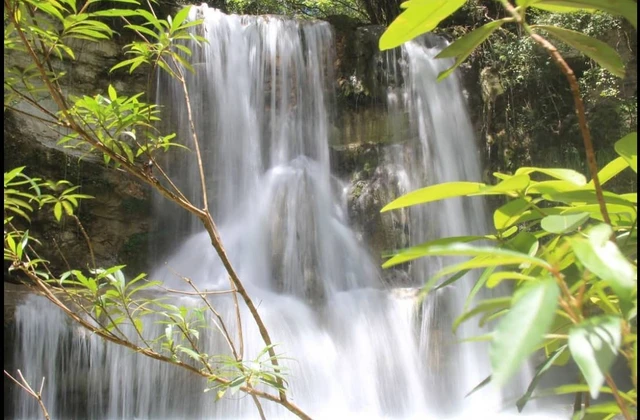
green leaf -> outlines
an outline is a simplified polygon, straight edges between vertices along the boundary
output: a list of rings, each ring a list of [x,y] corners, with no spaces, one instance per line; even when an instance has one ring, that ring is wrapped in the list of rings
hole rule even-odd
[[[495,311],[507,308],[509,308],[511,304],[511,297],[501,297],[497,298],[487,299],[480,302],[473,308],[465,312],[459,316],[455,319],[452,325],[452,330],[454,334],[455,334],[460,324],[473,317],[480,314],[490,311]]]
[[[553,322],[560,292],[559,288],[554,279],[549,276],[538,281],[528,283],[520,289],[514,297],[514,303],[508,314],[501,319],[496,328],[490,350],[490,355],[492,370],[492,381],[499,386],[505,385],[510,377],[515,373],[530,354],[537,348]]]
[[[624,64],[618,53],[612,48],[603,42],[578,32],[554,26],[540,25],[534,25],[532,28],[544,30],[560,40],[576,49],[595,61],[601,66],[616,76],[624,79],[625,73]]]
[[[515,175],[525,174],[529,174],[537,172],[542,173],[556,179],[567,181],[573,183],[577,186],[582,186],[586,185],[586,178],[580,173],[576,171],[570,169],[558,168],[549,168],[527,167],[522,167],[516,170]]]
[[[521,192],[526,189],[530,182],[530,177],[526,174],[519,174],[504,180],[493,186],[487,186],[480,189],[477,193],[468,195],[483,195],[506,194],[513,194]]]
[[[180,347],[180,351],[183,353],[187,355],[194,360],[198,362],[201,362],[201,359],[198,353],[191,349],[183,347]]]
[[[467,0],[430,0],[432,1],[409,2],[407,9],[396,18],[382,35],[379,41],[379,47],[381,51],[397,47],[421,34],[431,31],[436,28],[439,23],[465,4]]]
[[[598,199],[595,190],[577,190],[573,191],[569,191],[560,193],[543,194],[543,198],[549,201],[554,201],[566,203],[572,205],[580,203],[583,204],[598,204]],[[634,208],[634,203],[630,200],[626,199],[619,195],[607,191],[603,191],[603,197],[608,204],[613,204],[626,205]]]
[[[622,15],[637,29],[637,3],[632,0],[539,0],[528,1],[529,6],[557,13],[570,13],[578,11],[584,11],[593,13],[596,9],[614,15]]]
[[[526,194],[549,194],[560,193],[570,191],[593,188],[593,187],[588,184],[583,187],[572,182],[563,180],[548,180],[550,181],[532,182],[527,190]]]
[[[54,206],[53,210],[54,216],[58,222],[61,220],[62,214],[62,206],[61,202],[57,202]]]
[[[459,65],[463,63],[466,59],[473,51],[477,47],[483,42],[496,30],[510,19],[503,19],[494,21],[474,30],[458,39],[453,43],[439,53],[435,58],[457,58],[453,66],[439,74],[437,80],[440,81],[449,76]]]
[[[634,267],[626,258],[615,244],[610,239],[613,233],[612,228],[605,224],[601,224],[593,227],[588,232],[588,239],[582,238],[572,238],[570,242],[576,256],[581,263],[591,272],[601,279],[607,281],[620,299],[624,302],[630,303],[634,288],[636,288],[637,271]]]
[[[430,247],[448,245],[454,243],[463,243],[481,240],[485,240],[490,239],[485,236],[458,236],[456,237],[450,237],[442,238],[426,242],[422,244],[399,251],[390,259],[383,264],[382,267],[386,268],[406,262],[419,258],[425,255],[424,252],[427,252]]]
[[[477,385],[469,392],[463,397],[466,398],[473,394],[477,391],[481,389],[489,383],[490,383],[491,379],[491,375],[490,375],[487,377]]]
[[[108,95],[111,101],[115,101],[117,98],[117,94],[115,88],[110,84],[109,83],[108,90]]]
[[[487,267],[483,272],[478,278],[476,282],[466,298],[465,303],[463,309],[466,310],[473,301],[476,295],[485,284],[492,273],[495,271],[496,267]]]
[[[448,182],[426,187],[409,193],[395,200],[383,207],[382,212],[406,207],[429,202],[438,201],[447,198],[465,196],[477,192],[486,185],[482,183],[470,182]]]
[[[589,391],[592,398],[597,398],[607,375],[617,356],[622,341],[621,330],[621,319],[615,316],[606,315],[590,318],[569,330],[568,342],[571,353],[589,387]]]
[[[621,139],[616,142],[614,146],[615,150],[621,157],[625,159],[631,168],[637,173],[637,132],[634,132],[627,135]]]
[[[614,177],[625,169],[629,167],[627,160],[622,157],[618,157],[610,162],[598,172],[598,178],[601,185],[602,185]],[[588,184],[588,185],[593,187],[594,183],[592,179]]]
[[[242,386],[245,382],[245,377],[241,376],[239,377],[234,379],[228,386],[232,396],[233,395],[242,387]]]
[[[557,234],[561,234],[573,231],[579,227],[590,218],[590,214],[585,212],[576,213],[561,215],[553,215],[547,216],[541,220],[541,227],[548,232]]]
[[[502,206],[495,211],[493,217],[494,225],[497,230],[501,230],[513,225],[520,217],[531,205],[530,201],[524,198],[520,198],[518,199],[512,200]]]
[[[563,345],[555,351],[543,362],[537,366],[536,371],[533,378],[530,383],[524,395],[517,400],[516,404],[518,412],[522,412],[523,408],[531,397],[531,396],[542,376],[553,366],[555,361],[561,356],[568,347],[567,345]]]
[[[125,17],[136,16],[139,14],[135,10],[125,9],[112,9],[96,11],[89,14],[93,17]]]
[[[188,16],[191,6],[186,6],[181,9],[175,16],[172,20],[171,23],[171,31],[172,33],[176,31],[182,24]]]
[[[487,281],[487,288],[494,288],[504,280],[510,279],[511,280],[528,281],[535,280],[535,278],[518,272],[499,272],[491,274]]]

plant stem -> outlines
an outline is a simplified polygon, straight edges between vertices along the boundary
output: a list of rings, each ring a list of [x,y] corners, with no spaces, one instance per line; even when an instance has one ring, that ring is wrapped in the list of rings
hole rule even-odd
[[[575,74],[571,68],[566,62],[553,44],[540,35],[533,32],[523,19],[521,14],[512,6],[508,0],[500,0],[505,8],[515,19],[518,23],[522,25],[534,41],[540,45],[546,50],[568,80],[574,100],[575,110],[578,120],[585,148],[588,167],[592,178],[597,199],[603,219],[607,224],[611,225],[611,221],[608,212],[604,198],[601,184],[598,177],[598,169],[590,131],[587,124],[585,111],[578,84]]]
[[[608,373],[605,377],[607,385],[611,388],[614,398],[617,404],[620,408],[623,416],[626,420],[632,420],[632,416],[629,412],[628,408],[622,399],[616,385],[611,376]]]

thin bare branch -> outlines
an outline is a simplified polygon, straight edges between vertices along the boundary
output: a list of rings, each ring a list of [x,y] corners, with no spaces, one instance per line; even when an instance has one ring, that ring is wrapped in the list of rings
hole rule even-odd
[[[21,371],[17,369],[18,376],[20,377],[20,381],[19,381],[11,375],[4,369],[4,374],[12,380],[16,384],[20,387],[37,401],[39,405],[43,415],[46,420],[50,420],[50,417],[42,398],[42,394],[45,380],[44,376],[43,378],[38,392],[35,392],[24,377]]]

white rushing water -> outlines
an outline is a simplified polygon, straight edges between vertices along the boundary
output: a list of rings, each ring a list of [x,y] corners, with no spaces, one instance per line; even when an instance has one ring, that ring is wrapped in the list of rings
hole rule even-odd
[[[327,23],[302,23],[275,17],[231,17],[205,6],[192,10],[206,19],[200,31],[210,41],[192,57],[198,75],[189,77],[189,87],[198,134],[203,145],[210,203],[229,257],[257,305],[288,370],[290,398],[315,419],[441,419],[445,418],[488,419],[512,416],[503,409],[503,394],[489,386],[467,399],[463,396],[489,374],[486,348],[479,344],[458,344],[456,340],[481,333],[469,322],[456,337],[448,332],[475,279],[471,275],[416,306],[414,294],[383,287],[380,270],[349,227],[340,182],[330,174],[328,143],[332,97],[333,40]],[[119,419],[248,419],[260,417],[251,399],[239,393],[215,402],[215,392],[203,393],[208,384],[187,372],[106,343],[64,322],[62,314],[41,298],[33,297],[17,309],[18,363],[33,384],[46,375],[45,402],[54,418]],[[402,50],[404,88],[390,92],[390,112],[408,112],[415,137],[391,149],[386,157],[406,191],[437,182],[480,179],[480,164],[464,99],[456,77],[437,84],[434,77],[451,63],[433,60],[435,50],[415,41]],[[194,220],[176,214],[175,208],[164,205],[156,211],[168,231],[189,236],[171,245],[166,265],[160,264],[150,278],[164,280],[169,287],[187,289],[176,273],[191,278],[203,290],[228,290],[229,280],[206,235]],[[411,243],[441,236],[486,233],[486,214],[481,200],[451,200],[410,211]],[[188,139],[188,126],[180,86],[168,80],[159,81],[158,98],[170,111],[169,122],[179,127],[179,138]],[[188,197],[201,201],[197,168],[185,153],[166,165]],[[254,359],[264,346],[246,308],[241,309],[245,359]],[[208,354],[228,353],[223,337],[212,327],[202,332],[197,345]],[[216,295],[210,299],[232,331],[236,331],[234,309],[229,295]],[[442,265],[442,261],[424,260],[411,265],[411,276],[417,286]],[[37,418],[38,406],[26,395],[17,393],[15,418]],[[291,414],[278,405],[263,400],[266,418],[290,418]],[[143,328],[147,337],[163,336],[165,327],[148,318]],[[183,295],[170,301],[177,306],[202,307],[201,300]]]

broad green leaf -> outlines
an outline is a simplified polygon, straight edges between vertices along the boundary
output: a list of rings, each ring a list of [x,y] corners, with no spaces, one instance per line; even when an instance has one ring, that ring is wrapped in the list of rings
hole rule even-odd
[[[560,291],[558,286],[553,278],[547,277],[537,281],[528,283],[514,295],[514,303],[508,314],[501,319],[496,328],[490,350],[490,355],[492,370],[492,381],[499,386],[505,385],[510,377],[516,372],[527,358],[538,346],[547,332],[553,321]]]
[[[628,226],[631,225],[637,216],[635,209],[633,207],[614,204],[606,204],[607,211],[611,219],[613,227],[619,224]],[[595,220],[604,221],[599,204],[590,204],[588,205],[578,205],[574,207],[569,207],[562,211],[562,214],[580,213],[584,212],[589,213],[590,217]]]
[[[614,177],[628,167],[629,167],[629,163],[622,157],[618,157],[610,162],[598,172],[598,178],[601,185],[602,185]],[[594,183],[592,179],[588,184],[588,185],[593,187]]]
[[[471,318],[477,315],[490,311],[495,311],[510,307],[511,303],[511,297],[501,297],[497,298],[488,299],[481,301],[473,308],[465,312],[461,315],[456,318],[452,325],[452,330],[455,335],[458,328],[462,323]]]
[[[383,207],[382,212],[429,202],[438,201],[447,198],[465,196],[479,191],[486,184],[473,182],[448,182],[426,187],[409,193],[395,200]]]
[[[397,47],[406,42],[420,35],[435,29],[439,23],[465,4],[467,0],[433,0],[429,1],[413,1],[409,3],[407,9],[396,18],[382,35],[379,41],[379,47],[381,51]]]
[[[632,0],[539,0],[528,1],[529,6],[557,13],[570,13],[578,11],[584,11],[593,13],[596,9],[614,15],[620,15],[624,17],[637,29],[637,3]]]
[[[543,194],[543,198],[546,200],[566,203],[571,205],[582,204],[597,204],[598,201],[595,190],[578,190],[574,191],[570,191],[559,193]],[[618,195],[607,191],[603,191],[603,196],[606,202],[610,204],[626,205],[633,207],[635,203]]]
[[[561,215],[551,215],[546,217],[541,220],[541,227],[548,232],[557,234],[561,234],[573,231],[582,225],[590,218],[590,214],[585,212],[576,213]]]
[[[496,30],[510,19],[503,19],[494,21],[474,30],[458,39],[453,43],[439,53],[435,58],[457,58],[453,66],[439,74],[437,79],[438,81],[442,80],[451,74],[473,51],[477,47],[483,42]]]
[[[496,210],[493,215],[494,225],[497,230],[501,230],[513,225],[531,205],[530,201],[524,198],[518,198],[510,201]]]
[[[530,182],[530,177],[526,174],[518,174],[505,180],[504,180],[493,186],[487,186],[482,188],[476,193],[468,195],[484,195],[505,194],[509,194],[521,192],[525,190]]]
[[[582,373],[584,378],[588,385],[591,398],[597,398],[607,375],[617,356],[621,343],[621,319],[615,316],[605,315],[590,318],[569,330],[568,344],[573,358]]]
[[[548,180],[550,181],[532,182],[526,192],[528,194],[549,194],[586,189],[590,188],[589,184],[583,187],[572,182],[563,180]]]
[[[426,242],[422,244],[399,251],[390,259],[383,264],[382,267],[386,268],[412,260],[424,256],[424,252],[428,252],[429,248],[435,246],[442,246],[454,243],[463,243],[481,240],[485,240],[490,239],[485,236],[459,236],[455,237],[447,237]]]
[[[532,28],[544,30],[560,40],[588,56],[617,77],[624,78],[625,74],[624,64],[618,53],[612,48],[605,43],[601,41],[578,32],[554,26],[542,25],[534,25]]]
[[[558,168],[549,168],[527,167],[522,167],[516,170],[515,175],[525,174],[529,174],[537,172],[542,173],[556,179],[572,182],[578,186],[586,186],[586,178],[580,173],[576,171],[570,169]]]
[[[637,134],[638,133],[634,132],[627,135],[621,139],[616,142],[614,146],[615,150],[621,157],[625,159],[631,168],[637,173]]]
[[[588,238],[572,238],[570,242],[576,256],[580,261],[588,270],[601,279],[607,281],[611,287],[623,302],[630,302],[633,291],[636,286],[637,271],[634,267],[626,258],[615,244],[610,239],[613,231],[606,223],[592,227],[588,232]]]
[[[555,361],[567,350],[568,345],[563,345],[554,352],[543,362],[537,366],[534,376],[529,385],[525,393],[522,397],[517,400],[516,404],[518,412],[522,412],[523,409],[530,398],[538,383],[543,375],[553,366]]]

